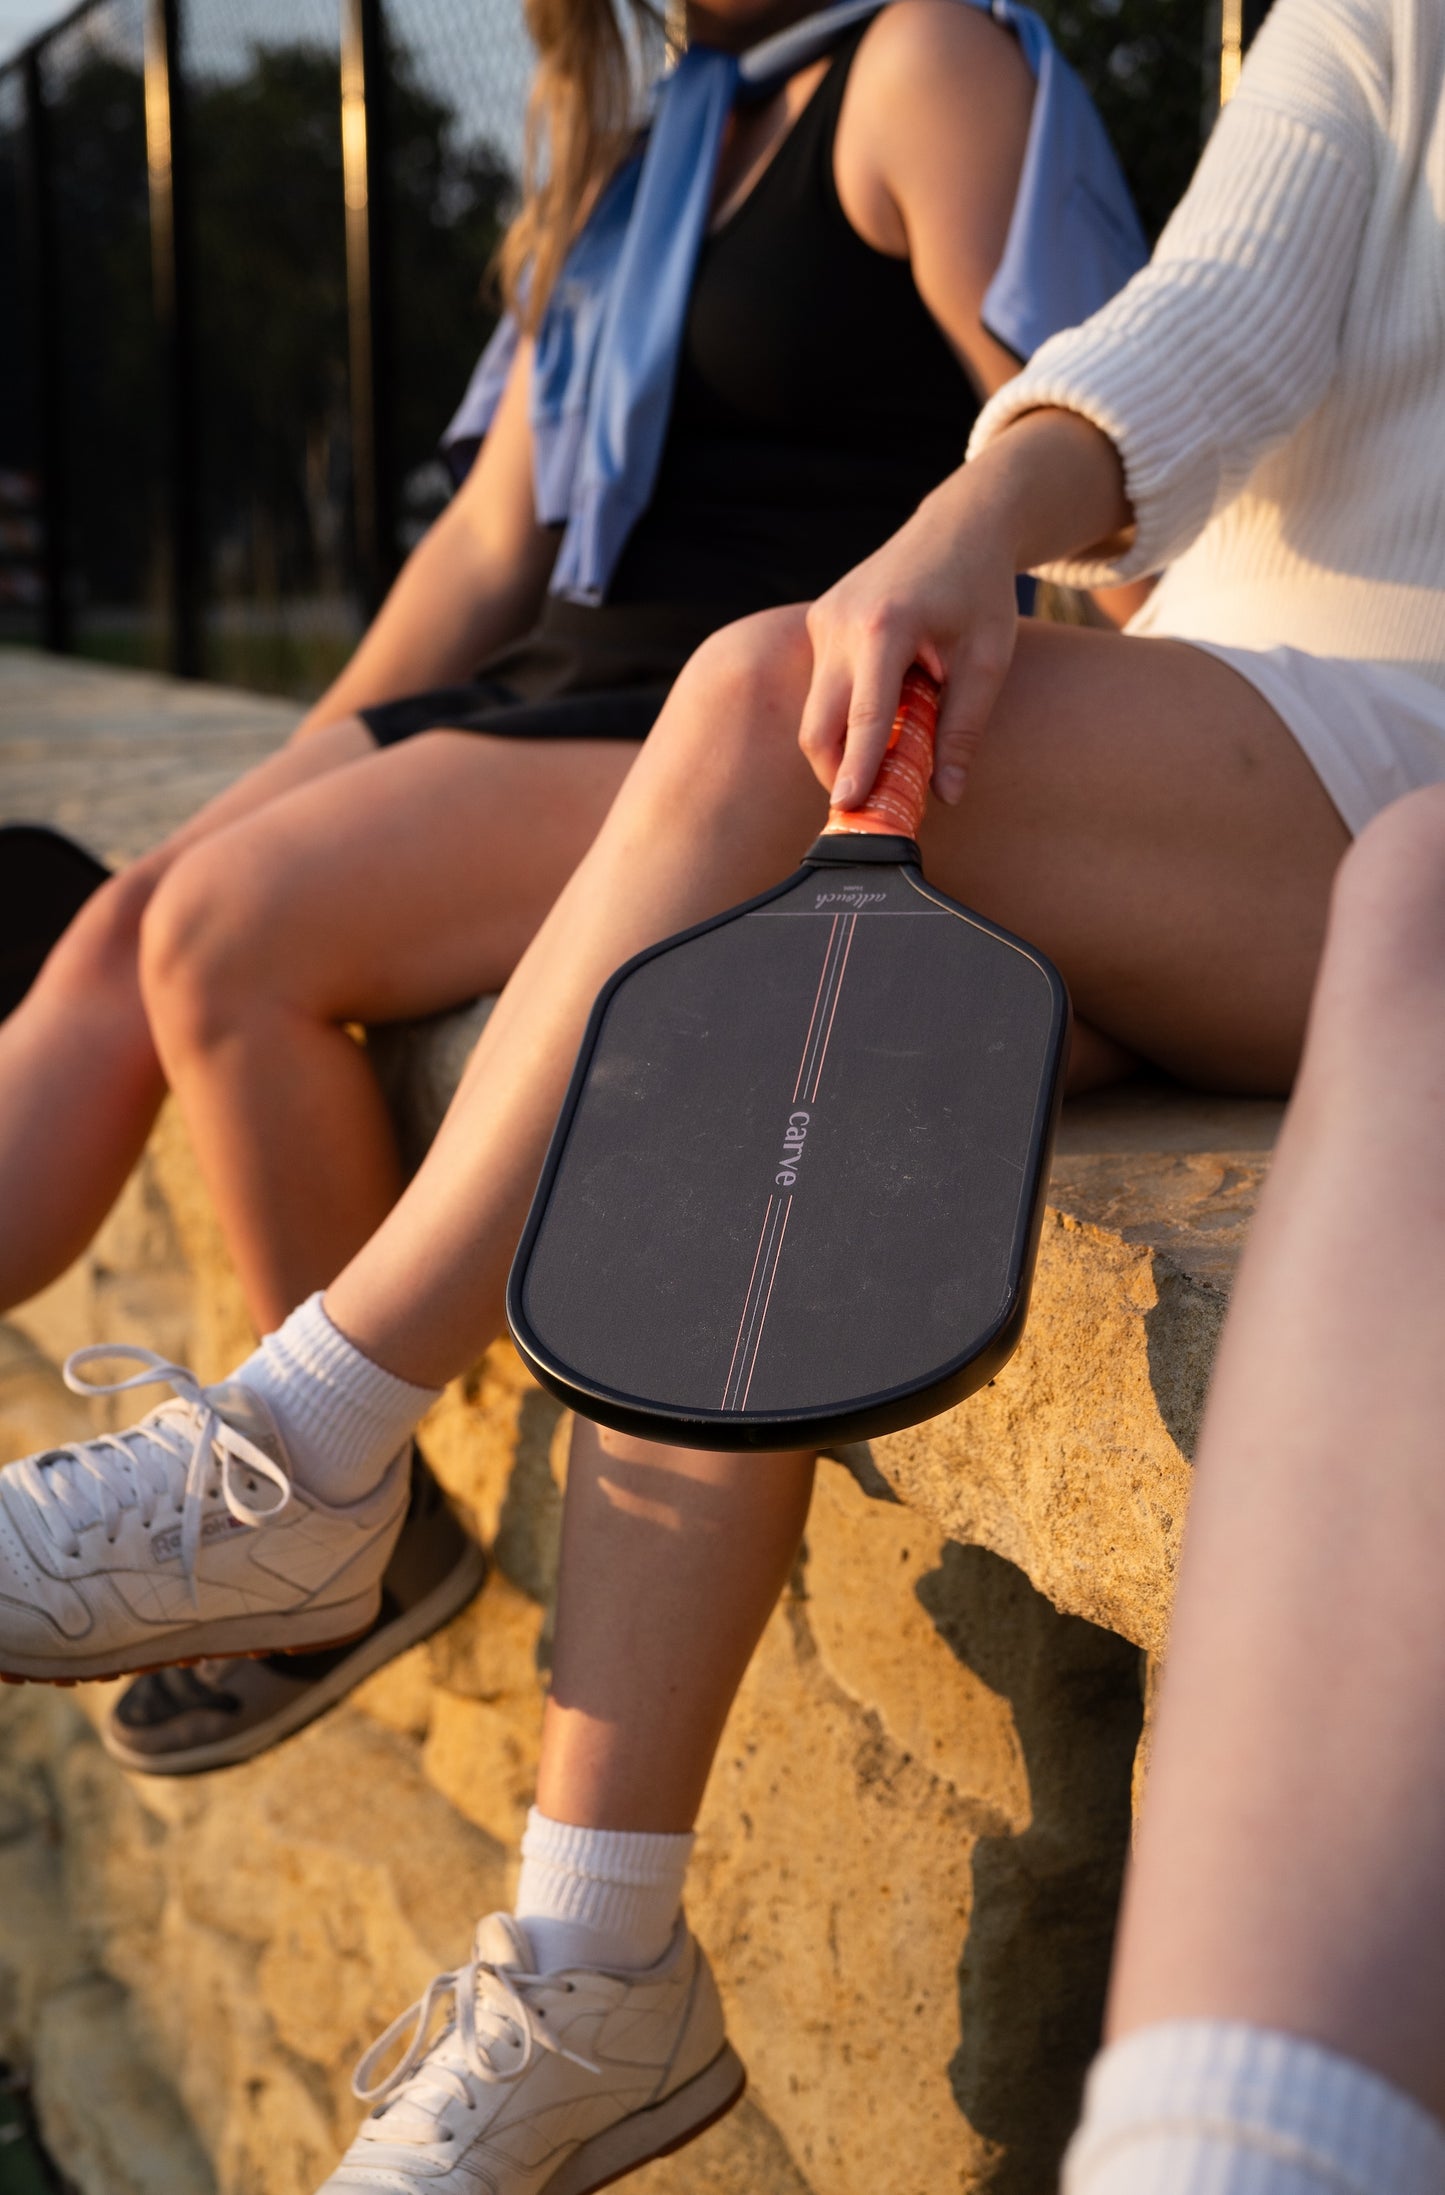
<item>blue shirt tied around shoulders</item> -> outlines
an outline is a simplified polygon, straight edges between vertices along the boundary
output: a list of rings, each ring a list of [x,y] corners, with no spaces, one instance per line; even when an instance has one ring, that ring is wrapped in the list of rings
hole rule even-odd
[[[692,46],[656,87],[647,138],[612,177],[569,253],[537,331],[530,404],[536,509],[540,523],[564,528],[549,591],[587,605],[602,601],[629,534],[652,497],[662,456],[694,272],[707,228],[724,128],[735,101],[763,99],[890,0],[840,0],[739,56]],[[983,9],[1015,35],[1037,82],[1024,161],[1002,258],[983,301],[982,322],[1022,362],[1052,334],[1088,318],[1147,261],[1148,248],[1114,150],[1087,90],[1059,53],[1038,14],[1012,0],[959,0]],[[510,313],[499,323],[442,442],[455,477],[463,478],[495,412],[520,340]]]

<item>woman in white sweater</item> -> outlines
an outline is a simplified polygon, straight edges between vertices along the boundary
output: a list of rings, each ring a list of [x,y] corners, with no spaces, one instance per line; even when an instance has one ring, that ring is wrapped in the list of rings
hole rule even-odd
[[[442,1382],[467,1366],[497,1324],[508,1260],[591,996],[628,952],[775,879],[818,828],[819,776],[840,797],[870,780],[907,662],[921,656],[946,683],[935,807],[923,830],[930,875],[1052,952],[1080,1011],[1076,1078],[1104,1077],[1136,1055],[1225,1088],[1284,1090],[1297,1065],[1333,876],[1354,829],[1408,786],[1445,775],[1445,599],[1430,586],[1445,537],[1445,439],[1431,415],[1445,389],[1445,145],[1440,117],[1445,31],[1439,0],[1279,0],[1156,261],[1105,314],[1052,344],[983,414],[971,459],[879,554],[811,609],[771,612],[710,640],[683,674],[601,834],[509,984],[427,1163],[368,1247],[241,1369],[242,1388],[180,1403],[197,1446],[266,1461],[223,1416],[269,1428],[302,1497],[317,1474],[355,1507],[359,1542],[397,1449]],[[563,2041],[569,2020],[648,2005],[656,2094],[725,2109],[738,2079],[679,1907],[692,1823],[733,1692],[793,1558],[807,1508],[812,1458],[693,1455],[578,1428],[569,1472],[556,1645],[539,1790],[514,1917],[488,1925],[472,1962],[441,1986],[459,2005],[458,2024],[408,2050],[333,2187],[453,2188],[437,2145],[517,2123],[531,2082],[605,2134],[610,2170],[646,2154],[652,2116]],[[1174,561],[1133,637],[1036,626],[1015,632],[1013,573],[1032,566],[1093,583]],[[105,1444],[90,1444],[60,1490],[77,1506],[92,1480],[125,1491]],[[284,1646],[291,1618],[271,1594],[265,1647]],[[55,1476],[20,1464],[17,1505]],[[593,2185],[577,2155],[561,2170],[577,2193]],[[9,1635],[0,1559],[0,1651]]]
[[[1130,634],[1181,639],[1237,669],[1293,735],[1352,832],[1392,798],[1441,775],[1445,720],[1445,116],[1445,12],[1431,0],[1277,0],[1191,186],[1147,269],[1091,321],[1050,341],[984,411],[972,439],[969,465],[928,499],[908,527],[815,607],[808,621],[816,659],[803,742],[827,779],[846,743],[846,773],[870,773],[887,694],[913,653],[947,675],[941,778],[971,758],[1012,654],[1013,619],[1001,577],[1016,542],[1045,575],[1085,585],[1165,571]],[[1156,699],[1174,708],[1179,666],[1169,665]]]

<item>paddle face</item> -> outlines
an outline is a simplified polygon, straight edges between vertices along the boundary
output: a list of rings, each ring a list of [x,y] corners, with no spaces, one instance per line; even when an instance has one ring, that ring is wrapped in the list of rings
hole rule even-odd
[[[864,1437],[927,1418],[983,1384],[1012,1351],[1024,1320],[1067,1042],[1068,996],[1044,957],[931,889],[907,840],[821,840],[803,869],[765,897],[641,955],[616,975],[598,999],[510,1280],[508,1316],[521,1353],[546,1386],[596,1421],[657,1440],[723,1449],[774,1448]]]
[[[0,1020],[19,1004],[52,948],[91,893],[110,876],[107,867],[74,841],[49,826],[16,823],[0,825]]]

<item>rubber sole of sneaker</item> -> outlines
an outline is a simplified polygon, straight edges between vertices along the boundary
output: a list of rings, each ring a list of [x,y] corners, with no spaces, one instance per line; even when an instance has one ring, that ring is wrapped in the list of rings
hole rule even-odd
[[[579,2146],[546,2183],[537,2195],[592,2195],[644,2165],[684,2147],[731,2111],[742,2100],[747,2080],[745,2067],[730,2045],[725,2044],[716,2058],[695,2078],[651,2108],[634,2114]]]
[[[175,1634],[176,1653],[161,1652],[145,1664],[131,1657],[148,1649],[140,1645],[99,1654],[78,1667],[76,1656],[41,1660],[9,1658],[0,1678],[5,1683],[44,1683],[63,1687],[120,1676],[148,1674],[160,1668],[192,1665],[199,1660],[225,1658],[259,1658],[278,1653],[309,1653],[333,1649],[359,1640],[373,1627],[380,1606],[380,1587],[371,1593],[287,1618],[285,1634],[256,1637],[266,1618],[236,1618],[190,1627]]]
[[[361,1634],[356,1652],[275,1715],[238,1736],[162,1756],[144,1754],[127,1747],[108,1717],[99,1732],[106,1752],[124,1768],[152,1776],[202,1773],[250,1760],[307,1726],[383,1665],[441,1628],[466,1606],[485,1581],[487,1565],[482,1549],[472,1542],[454,1568],[429,1593],[382,1630]]]

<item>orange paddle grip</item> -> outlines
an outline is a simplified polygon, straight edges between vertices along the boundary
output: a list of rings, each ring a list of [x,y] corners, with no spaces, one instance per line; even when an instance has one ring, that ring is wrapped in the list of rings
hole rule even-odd
[[[885,753],[870,793],[862,806],[855,809],[830,808],[825,834],[862,833],[916,838],[925,807],[933,764],[934,740],[941,688],[917,662],[904,675],[898,707]]]

